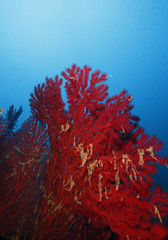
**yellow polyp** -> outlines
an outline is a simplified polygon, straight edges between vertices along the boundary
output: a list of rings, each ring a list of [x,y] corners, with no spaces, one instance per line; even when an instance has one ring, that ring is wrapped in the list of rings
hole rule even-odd
[[[83,167],[85,164],[87,160],[88,159],[90,158],[93,152],[93,146],[92,142],[91,145],[90,143],[86,150],[86,153],[84,150],[83,143],[80,143],[77,147],[75,141],[75,136],[74,138],[74,145],[78,152],[80,152],[80,156],[82,160],[82,163],[80,167]]]
[[[21,172],[24,172],[25,170],[25,163],[22,167]]]
[[[13,168],[13,173],[12,171],[9,175],[8,173],[5,179],[6,180],[11,177],[13,177],[17,175],[17,172],[15,168]]]
[[[147,149],[145,150],[149,152],[151,157],[157,161],[159,160],[154,156],[153,150],[153,146],[151,146]]]
[[[154,204],[154,211],[157,216],[158,216],[160,223],[162,223],[162,219],[158,209]]]
[[[52,199],[49,199],[47,202],[47,206],[50,205],[53,207],[54,205],[54,201],[53,203]]]
[[[129,176],[131,181],[134,181],[131,174]]]
[[[106,79],[110,77],[113,77],[113,75],[108,75],[104,78]]]
[[[122,161],[126,166],[126,170],[128,173],[128,163],[131,162],[132,164],[132,160],[130,158],[129,160],[128,154],[122,154]]]
[[[74,77],[70,76],[67,78],[75,81],[77,79]]]
[[[100,173],[99,176],[99,184],[98,185],[100,198],[99,199],[100,202],[102,199],[102,179],[103,177]]]
[[[112,152],[114,157],[114,170],[118,169],[116,162],[116,157],[114,149]]]
[[[94,160],[93,162],[89,163],[87,167],[88,171],[89,183],[90,185],[91,183],[90,182],[91,176],[94,170],[95,166],[97,166],[98,160]]]
[[[144,161],[143,157],[145,153],[144,149],[138,149],[139,159],[139,165],[142,166],[144,165]]]
[[[118,169],[115,175],[116,189],[117,190],[118,190],[120,182],[119,173],[119,169]]]
[[[132,161],[127,154],[123,154],[122,157],[122,161],[126,166],[126,170],[128,173],[129,162],[130,164],[131,170],[130,168],[129,172],[132,171],[134,176],[134,179],[137,180],[137,174],[138,172],[135,165],[134,165]],[[130,175],[130,178],[133,182],[132,176],[133,175]]]
[[[48,165],[50,161],[50,160],[48,157],[47,162]]]
[[[14,146],[12,147],[17,150],[19,152],[24,155],[26,155],[26,153],[22,152],[18,147]]]
[[[32,153],[33,154],[38,154],[36,153],[40,152],[40,148],[39,148],[36,146]]]
[[[125,131],[122,125],[121,126],[122,130],[125,135]]]
[[[74,216],[74,214],[70,214],[69,219],[70,221]]]
[[[83,148],[82,150],[81,148],[80,157],[81,155],[82,162],[81,166],[82,168],[85,164],[88,158],[90,158],[93,152],[93,144],[89,144],[89,147],[87,147],[87,151],[85,153]]]
[[[129,99],[130,102],[133,98],[133,97],[132,95]]]
[[[33,158],[31,159],[26,162],[21,162],[19,161],[20,166],[21,165],[25,165],[30,163],[35,160]]]
[[[54,213],[56,211],[59,211],[63,206],[62,207],[62,202],[59,202],[59,205],[58,203],[54,209]]]
[[[45,222],[49,216],[50,212],[49,210],[45,209],[46,213],[47,211],[45,218],[44,217],[43,222]]]
[[[116,160],[114,160],[114,170],[119,169],[117,167]]]
[[[93,153],[93,144],[89,144],[90,150],[90,157]]]
[[[87,175],[86,177],[85,175],[84,182],[86,182],[88,178]]]
[[[101,169],[103,168],[103,164],[102,160],[98,160],[98,168]]]
[[[87,150],[88,151],[84,152],[83,144],[79,144],[79,148],[78,148],[80,152],[80,156],[82,160],[82,162],[81,166],[82,168],[85,164],[87,160],[89,153],[88,147]]]
[[[75,200],[76,204],[80,204],[81,206],[81,202],[78,200],[77,191],[76,189],[75,193],[74,202]]]
[[[4,108],[0,109],[0,114],[2,114],[4,110]]]
[[[52,197],[53,193],[54,192],[50,192],[50,193],[47,197],[46,193],[46,191],[43,196],[46,200],[47,198],[47,206],[51,205],[53,207],[55,204],[55,199],[53,195]]]
[[[64,125],[61,125],[61,129],[60,133],[68,131],[69,127],[70,129],[70,125],[67,121],[64,127]]]
[[[36,213],[38,209],[39,200],[37,200],[34,210],[34,213]]]
[[[72,175],[71,175],[67,183],[63,185],[65,190],[70,191],[71,191],[75,184],[75,183],[72,178]],[[68,188],[65,188],[65,186],[70,185],[68,190]]]
[[[103,164],[101,160],[94,160],[94,161],[90,163],[87,165],[88,173],[89,185],[91,185],[91,182],[90,182],[92,174],[96,166],[98,168],[103,168]]]
[[[127,236],[127,240],[129,240],[129,235],[127,233],[126,238]]]
[[[107,200],[108,199],[107,190],[107,188],[104,188],[105,192],[105,196]]]
[[[135,180],[137,180],[136,170],[137,172],[135,165],[133,165],[132,170],[133,171]]]

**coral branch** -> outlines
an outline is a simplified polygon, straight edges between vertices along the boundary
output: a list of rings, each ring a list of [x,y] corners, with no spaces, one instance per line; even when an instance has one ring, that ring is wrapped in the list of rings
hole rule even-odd
[[[30,217],[33,211],[34,205],[36,200],[40,195],[40,190],[38,186],[40,179],[41,169],[41,162],[45,156],[46,152],[47,140],[47,136],[45,131],[43,127],[38,124],[31,116],[22,126],[22,128],[16,133],[15,138],[12,136],[6,140],[6,145],[8,144],[7,150],[8,150],[4,159],[1,159],[0,174],[1,181],[0,192],[0,230],[1,236],[5,235],[6,236],[13,232],[22,232],[26,229],[25,227],[25,223],[31,226],[31,221]],[[29,231],[30,234],[30,228]]]
[[[67,239],[100,239],[107,240],[111,239],[130,240],[138,239],[143,240],[165,240],[168,236],[168,230],[164,225],[165,219],[168,215],[168,193],[164,192],[159,186],[154,187],[153,176],[157,171],[157,164],[168,165],[168,158],[162,158],[157,153],[162,147],[162,143],[154,136],[148,136],[139,124],[139,117],[132,115],[132,96],[128,94],[126,90],[122,90],[119,94],[111,97],[108,96],[108,87],[106,83],[108,76],[98,70],[92,72],[90,67],[86,66],[82,68],[73,65],[61,74],[63,79],[56,76],[54,80],[46,78],[46,82],[34,88],[34,92],[31,96],[30,103],[32,115],[16,134],[5,139],[5,143],[8,150],[2,157],[1,172],[0,176],[3,183],[1,187],[0,209],[1,235],[8,236],[11,228],[20,238],[26,235],[27,239],[40,240]],[[68,110],[65,110],[65,104],[61,96],[61,87],[64,79],[68,103]],[[2,135],[6,127],[5,122],[0,118],[1,131]],[[25,234],[25,222],[31,227],[29,233]]]

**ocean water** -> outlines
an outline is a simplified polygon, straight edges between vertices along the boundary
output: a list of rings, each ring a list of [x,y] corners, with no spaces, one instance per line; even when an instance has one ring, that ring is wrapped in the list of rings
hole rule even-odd
[[[117,94],[123,89],[127,89],[129,93],[133,96],[132,102],[134,106],[133,113],[140,117],[140,124],[146,131],[150,135],[155,135],[162,141],[164,145],[163,149],[160,153],[161,156],[168,156],[168,33],[167,29],[168,23],[168,0],[83,0],[31,0],[27,1],[19,0],[0,0],[0,108],[4,108],[3,117],[9,107],[12,103],[16,108],[23,107],[23,112],[19,119],[18,128],[21,126],[22,122],[28,118],[30,113],[29,99],[34,87],[39,83],[43,83],[46,76],[52,77],[69,67],[74,63],[81,67],[85,65],[91,66],[93,70],[99,69],[109,75],[107,83],[109,87],[109,95]],[[159,166],[157,174],[154,181],[162,186],[168,192],[168,168]],[[64,101],[66,102],[66,94],[62,87],[62,93]]]

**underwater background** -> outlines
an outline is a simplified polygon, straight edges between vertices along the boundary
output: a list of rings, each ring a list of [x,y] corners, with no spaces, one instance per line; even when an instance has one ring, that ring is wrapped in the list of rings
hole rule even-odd
[[[22,122],[28,118],[30,114],[29,99],[34,87],[39,83],[43,83],[46,76],[53,77],[68,67],[75,63],[81,67],[86,64],[92,67],[93,70],[99,69],[109,75],[108,81],[109,91],[109,95],[117,94],[123,89],[127,89],[129,94],[133,95],[133,101],[134,107],[133,112],[141,118],[140,125],[145,128],[149,135],[157,135],[158,139],[164,143],[164,147],[160,154],[168,157],[168,33],[167,29],[168,23],[168,0],[84,0],[86,1],[78,0],[14,0],[0,0],[0,108],[5,108],[2,116],[5,116],[7,109],[13,104],[18,109],[22,104],[23,112],[19,119],[18,128],[21,126]],[[155,178],[157,183],[163,186],[164,190],[168,191],[168,168],[159,166],[158,173]],[[66,101],[66,96],[64,90],[62,90],[63,100]]]

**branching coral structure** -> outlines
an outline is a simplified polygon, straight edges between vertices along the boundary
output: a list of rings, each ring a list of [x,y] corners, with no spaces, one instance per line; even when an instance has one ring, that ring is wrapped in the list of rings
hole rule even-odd
[[[167,194],[162,192],[158,186],[154,192],[150,191],[153,184],[152,176],[156,171],[156,163],[167,165],[168,159],[159,157],[156,152],[161,149],[161,143],[157,140],[155,136],[149,137],[138,124],[139,118],[130,114],[133,107],[131,103],[132,97],[124,89],[118,96],[108,97],[108,87],[105,83],[108,77],[106,74],[102,74],[98,71],[91,72],[91,68],[87,66],[80,68],[74,65],[62,72],[62,76],[66,81],[65,85],[68,101],[68,111],[65,112],[65,105],[61,97],[60,87],[62,83],[62,79],[57,76],[53,79],[46,79],[46,83],[35,87],[34,94],[31,95],[30,103],[33,116],[42,123],[46,123],[48,132],[52,156],[48,164],[48,185],[45,189],[46,200],[50,202],[50,212],[55,210],[64,211],[69,214],[72,222],[74,217],[86,218],[91,225],[95,227],[108,227],[119,236],[119,239],[152,239],[163,239],[167,234],[167,230],[162,223],[164,218],[168,213],[168,203]],[[152,219],[159,219],[159,223],[152,223]]]
[[[3,143],[6,147],[2,155],[1,153],[0,166],[0,183],[1,181],[0,190],[0,235],[7,237],[12,236],[17,234],[21,236],[26,236],[26,240],[31,235],[34,228],[31,221],[35,206],[38,199],[41,195],[40,186],[40,177],[42,173],[41,161],[45,156],[46,152],[47,138],[47,134],[43,127],[38,124],[31,116],[27,121],[23,123],[22,127],[13,137],[12,135],[5,138]]]
[[[18,119],[22,112],[23,110],[21,105],[20,107],[17,111],[14,107],[14,105],[11,105],[8,110],[6,114],[6,119],[8,123],[8,127],[7,128],[8,134],[11,134],[13,131],[15,127],[17,122],[18,122]]]
[[[30,99],[31,111],[32,115],[14,138],[10,137],[9,152],[5,155],[9,162],[2,175],[2,187],[1,214],[4,226],[3,236],[7,236],[8,229],[7,224],[9,222],[19,237],[23,236],[24,223],[29,224],[31,231],[27,235],[27,239],[39,240],[50,239],[73,239],[80,240],[93,239],[108,240],[112,239],[127,240],[145,240],[156,239],[164,240],[168,239],[168,230],[163,221],[168,215],[168,193],[164,192],[159,186],[154,187],[153,175],[157,172],[157,164],[168,166],[168,158],[159,156],[158,152],[162,147],[162,143],[154,136],[148,136],[139,124],[139,118],[132,114],[132,97],[124,89],[120,94],[110,97],[108,96],[107,75],[98,71],[93,71],[87,65],[82,68],[73,65],[62,73],[61,79],[57,76],[53,79],[46,78],[46,82],[35,87]],[[64,79],[68,103],[68,110],[65,109],[65,104],[61,95],[61,87]],[[17,213],[12,212],[14,207],[19,209]],[[29,187],[33,181],[33,191]],[[12,223],[15,217],[18,224]],[[20,217],[22,212],[24,222]],[[29,208],[29,214],[25,211]],[[7,180],[11,184],[5,183]]]

